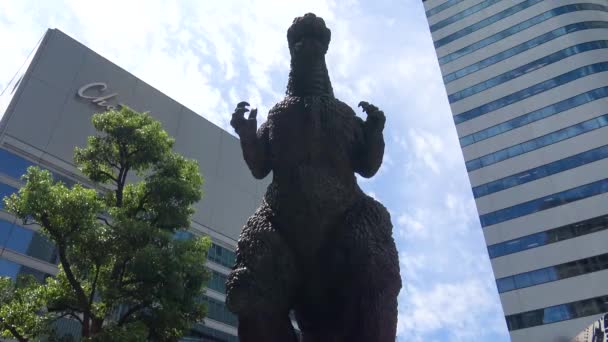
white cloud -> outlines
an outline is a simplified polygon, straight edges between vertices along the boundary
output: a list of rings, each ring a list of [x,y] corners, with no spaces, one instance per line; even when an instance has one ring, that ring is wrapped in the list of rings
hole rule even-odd
[[[505,325],[504,318],[494,310],[496,303],[496,297],[492,288],[476,279],[466,280],[467,281],[448,283],[439,283],[425,287],[410,287],[408,293],[404,295],[410,298],[404,308],[400,310],[398,329],[400,330],[400,336],[405,341],[415,340],[428,341],[422,337],[439,333],[443,333],[448,341],[478,341],[490,331],[495,333],[504,329]]]

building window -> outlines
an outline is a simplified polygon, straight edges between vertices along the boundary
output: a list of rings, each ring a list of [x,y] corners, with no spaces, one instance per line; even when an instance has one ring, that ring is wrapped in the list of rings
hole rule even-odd
[[[207,311],[208,309],[207,317],[216,321],[221,322],[237,328],[238,322],[237,316],[230,312],[225,305],[225,303],[206,296],[201,299],[207,304]]]
[[[461,0],[449,0],[433,8],[426,11],[425,13],[427,17],[427,18],[432,16],[443,11],[448,8],[453,6],[463,1]],[[423,0],[424,3],[427,0]]]
[[[234,252],[226,248],[220,246],[214,243],[209,250],[208,256],[208,260],[229,268],[231,268],[235,265],[236,256]]]
[[[12,153],[0,148],[0,172],[9,176],[15,179],[20,179],[21,176],[26,173],[28,167],[35,165],[35,164]]]
[[[506,316],[507,324],[509,331],[519,330],[526,328],[559,322],[572,319],[600,314],[608,311],[608,296],[602,296],[583,300],[554,306],[530,311]]]
[[[227,293],[226,292],[226,283],[228,279],[227,276],[216,271],[210,269],[211,277],[207,285],[208,288],[223,294]]]
[[[541,68],[578,54],[593,50],[608,48],[608,41],[604,40],[594,41],[577,44],[531,62],[472,86],[448,95],[448,99],[450,103],[454,103],[471,96],[514,79]]]
[[[608,158],[608,145],[607,145],[569,157],[525,171],[500,179],[471,188],[475,198],[478,198],[536,180],[565,171],[603,159]]]
[[[496,281],[499,293],[515,290],[573,277],[608,269],[608,253],[553,266],[497,279]]]
[[[546,91],[560,86],[581,78],[598,73],[608,71],[608,62],[600,62],[578,68],[526,88],[515,92],[498,99],[454,116],[454,121],[457,125],[494,111]]]
[[[17,189],[13,187],[3,183],[0,183],[0,209],[4,209],[4,200],[3,202],[4,197],[9,196],[14,193],[18,191]]]
[[[485,227],[496,224],[540,211],[549,209],[593,196],[608,192],[608,178],[602,180],[590,183],[558,193],[546,196],[492,212],[480,216],[481,226]]]
[[[19,275],[26,275],[28,274],[33,276],[40,282],[44,282],[45,278],[50,277],[50,275],[26,266],[8,260],[0,257],[0,276],[7,276],[15,280],[16,280]]]
[[[490,258],[495,258],[550,244],[561,241],[585,235],[604,230],[608,228],[608,215],[597,217],[567,225],[530,235],[488,246],[488,250]]]
[[[547,146],[603,127],[608,125],[608,114],[606,114],[559,130],[530,140],[483,156],[475,159],[470,160],[465,163],[468,172],[469,172],[515,157],[522,154],[536,150]]]
[[[18,253],[24,254],[48,263],[57,264],[58,260],[58,256],[55,245],[46,237],[40,233],[0,219],[0,247],[2,247]]]
[[[604,28],[608,28],[608,22],[600,21],[587,21],[564,26],[541,35],[523,43],[494,55],[444,76],[443,79],[446,84],[490,66],[545,43],[553,40],[564,35],[579,31],[591,29]]]
[[[465,47],[438,59],[440,65],[448,63],[464,56],[478,50],[495,43],[503,39],[557,16],[577,11],[591,11],[591,10],[607,12],[608,7],[603,5],[587,3],[581,4],[574,4],[558,7],[538,15],[508,28],[484,39],[478,41]],[[468,34],[464,29],[435,42],[435,48],[438,48],[455,40],[463,37]],[[533,1],[538,2],[538,0]]]
[[[464,18],[480,11],[502,0],[486,0],[477,4],[451,16],[436,23],[437,24],[430,25],[430,31],[433,32],[440,29],[452,24]],[[482,23],[480,22],[475,25]]]

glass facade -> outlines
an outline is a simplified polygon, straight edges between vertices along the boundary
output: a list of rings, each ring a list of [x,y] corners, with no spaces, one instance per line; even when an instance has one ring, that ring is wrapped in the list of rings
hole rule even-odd
[[[575,32],[584,30],[602,28],[608,28],[608,22],[602,21],[587,21],[564,26],[546,33],[520,44],[487,58],[479,61],[468,66],[448,74],[443,77],[444,84],[446,84],[473,73],[502,61],[521,53],[565,35]]]
[[[608,62],[600,62],[581,67],[570,71],[545,81],[536,84],[480,106],[454,116],[454,123],[459,124],[486,114],[525,99],[529,98],[538,94],[584,77],[603,72],[608,71]]]
[[[608,87],[601,87],[580,94],[528,113],[504,122],[460,138],[460,143],[462,147],[470,145],[498,135],[534,122],[563,112],[594,101],[608,97]]]
[[[235,252],[228,249],[220,246],[214,243],[209,250],[208,256],[208,260],[229,268],[231,268],[235,265],[236,257]]]
[[[604,179],[599,181],[593,182],[564,191],[539,198],[509,207],[485,214],[480,216],[481,226],[485,227],[527,215],[559,206],[608,192],[608,179]]]
[[[436,41],[435,42],[435,48],[438,48],[486,27],[512,15],[524,10],[534,5],[543,1],[544,0],[526,0],[489,17],[484,19]],[[496,2],[491,1],[487,6],[477,9],[476,12]],[[441,28],[446,26],[452,22],[448,22],[448,23],[438,28]],[[466,16],[461,15],[458,19],[464,18]],[[478,6],[483,5],[486,1],[479,4]],[[465,15],[467,16],[475,12],[472,12]],[[439,22],[433,26],[435,26],[443,22]],[[434,32],[433,28],[430,32]]]
[[[238,342],[239,340],[237,336],[230,335],[220,331],[212,329],[202,324],[197,324],[192,329],[186,336],[180,339],[180,341],[185,342]]]
[[[555,174],[581,166],[590,163],[604,159],[608,157],[608,145],[607,145],[569,157],[525,171],[494,181],[477,186],[472,188],[474,197],[478,198],[507,189]]]
[[[0,172],[17,180],[19,180],[22,175],[26,173],[28,167],[35,165],[35,164],[23,158],[5,150],[0,148]]]
[[[4,197],[9,196],[12,194],[17,192],[19,190],[16,188],[3,183],[0,183],[0,209],[4,209],[4,200],[3,202]]]
[[[226,283],[228,279],[226,275],[223,274],[213,270],[209,270],[211,274],[211,277],[207,285],[208,288],[223,294],[226,294]]]
[[[207,317],[216,321],[221,322],[237,328],[238,322],[237,316],[228,310],[224,302],[208,297],[203,297],[203,302],[207,303]]]
[[[550,244],[605,230],[608,229],[608,215],[605,215],[548,230],[514,239],[500,243],[488,246],[488,252],[491,259]]]
[[[608,41],[604,40],[598,40],[574,45],[554,53],[531,62],[477,84],[454,93],[448,96],[449,103],[453,103],[509,81],[546,66],[555,63],[572,56],[589,51],[608,48]]]
[[[433,8],[428,10],[425,12],[427,17],[430,17],[447,9],[463,1],[461,0],[449,0]],[[427,0],[423,0],[424,3]]]
[[[481,2],[460,12],[455,14],[452,16],[442,20],[430,26],[431,33],[433,32],[456,22],[464,18],[490,6],[502,0],[485,0]]]
[[[55,246],[46,237],[39,233],[4,220],[0,219],[0,247],[35,258],[42,261],[53,264],[57,264],[57,252]]]
[[[601,296],[578,301],[544,308],[512,315],[506,316],[507,326],[510,331],[548,324],[608,312],[608,296]]]
[[[574,4],[558,7],[510,27],[486,38],[478,41],[443,57],[439,58],[439,64],[442,65],[450,62],[478,50],[486,47],[512,35],[516,34],[522,31],[556,16],[562,15],[568,13],[579,11],[593,10],[598,11],[608,11],[608,6],[589,3],[583,3],[581,4]],[[463,34],[461,36],[445,42],[444,45],[458,38],[460,38],[467,34]],[[438,48],[437,44],[438,40],[434,46]],[[444,39],[451,37],[450,35]]]
[[[592,257],[578,260],[562,264],[522,273],[507,277],[496,279],[496,282],[499,293],[502,293],[514,290],[528,287],[559,280],[608,269],[608,254],[603,254]]]
[[[34,276],[38,281],[43,282],[45,278],[51,276],[51,275],[45,273],[37,270],[17,263],[0,257],[0,275],[10,277],[15,281],[19,275],[23,275],[28,274]]]
[[[465,163],[466,167],[469,172],[518,156],[522,154],[536,150],[547,146],[603,127],[608,126],[608,114],[601,116],[576,124],[522,143],[514,145],[480,157],[470,160]]]

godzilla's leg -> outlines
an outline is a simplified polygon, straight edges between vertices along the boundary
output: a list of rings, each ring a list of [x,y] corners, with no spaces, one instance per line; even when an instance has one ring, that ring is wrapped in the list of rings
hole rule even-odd
[[[239,317],[239,337],[242,342],[274,341],[281,342],[297,341],[295,333],[288,315],[294,293],[294,288],[297,281],[295,263],[291,252],[272,222],[273,214],[267,204],[263,203],[253,216],[248,220],[238,241],[236,264],[227,282],[227,294],[226,303],[229,309]]]
[[[350,209],[345,219],[343,228],[339,237],[340,245],[337,250],[346,261],[345,266],[348,270],[343,290],[345,313],[344,326],[347,336],[344,341],[358,341],[395,342],[397,318],[397,297],[401,287],[398,255],[392,235],[392,226],[388,211],[380,203],[367,196]]]

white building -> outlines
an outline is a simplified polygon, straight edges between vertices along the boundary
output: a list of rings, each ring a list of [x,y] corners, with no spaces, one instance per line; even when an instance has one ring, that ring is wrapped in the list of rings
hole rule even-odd
[[[568,341],[608,309],[608,152],[608,0],[426,0],[424,6],[456,126],[509,330],[513,341]]]

